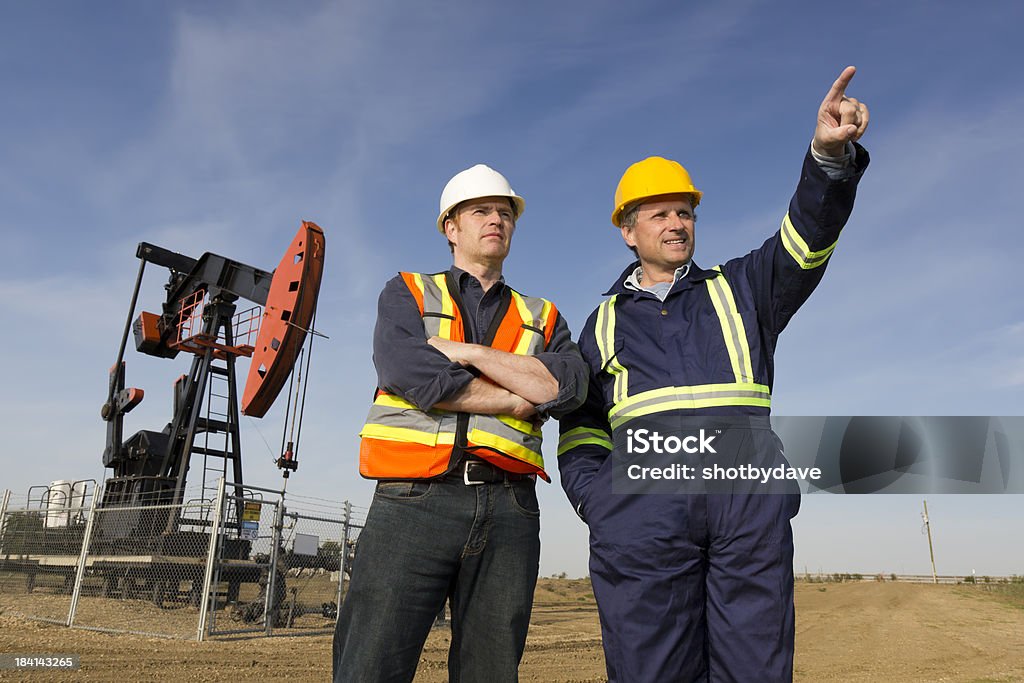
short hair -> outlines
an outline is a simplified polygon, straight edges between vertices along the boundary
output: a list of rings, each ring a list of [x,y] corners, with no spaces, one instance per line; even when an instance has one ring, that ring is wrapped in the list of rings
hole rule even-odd
[[[620,224],[622,228],[635,228],[638,218],[639,209],[642,204],[642,200],[641,202],[636,202],[623,211],[620,218]],[[634,247],[626,245],[633,253],[635,257],[639,259],[639,255],[638,250]]]
[[[631,228],[635,226],[638,219],[639,208],[641,207],[643,201],[638,201],[622,211],[620,222],[621,227]]]

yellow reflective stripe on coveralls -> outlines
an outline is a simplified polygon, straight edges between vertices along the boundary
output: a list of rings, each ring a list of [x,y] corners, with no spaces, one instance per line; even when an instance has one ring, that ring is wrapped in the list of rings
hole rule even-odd
[[[718,277],[709,278],[706,282],[707,287],[721,324],[723,334],[735,377],[737,383],[753,383],[753,375],[749,347],[742,318],[739,313],[731,288],[721,271],[719,265],[712,269],[719,273]]]
[[[613,406],[608,415],[610,425],[614,430],[631,419],[654,413],[672,410],[690,410],[726,406],[747,406],[770,407],[770,389],[765,385],[750,383],[727,383],[690,386],[665,387],[641,393]]]
[[[602,303],[598,310],[598,315],[596,323],[596,335],[603,368],[614,377],[613,404],[628,398],[628,371],[618,360],[615,356],[615,303],[618,297],[617,293]]]
[[[788,213],[784,217],[781,228],[781,237],[784,247],[802,269],[808,270],[821,266],[826,262],[838,244],[834,241],[831,245],[820,251],[811,251],[792,223]]]
[[[615,378],[612,407],[608,414],[609,424],[613,430],[634,418],[654,413],[672,410],[691,410],[727,406],[770,407],[771,396],[768,386],[754,383],[751,355],[743,321],[736,304],[732,289],[720,269],[716,265],[717,276],[706,280],[709,295],[719,318],[725,344],[736,381],[729,383],[663,387],[630,396],[627,381],[628,373],[615,356],[615,294],[599,307],[595,333],[603,367]]]
[[[603,430],[584,427],[577,427],[560,436],[557,455],[560,456],[572,449],[584,445],[598,445],[610,451],[613,447],[611,436],[607,432]]]

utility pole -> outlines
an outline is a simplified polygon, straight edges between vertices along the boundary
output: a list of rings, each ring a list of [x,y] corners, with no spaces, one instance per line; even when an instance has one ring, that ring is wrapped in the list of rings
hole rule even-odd
[[[923,520],[928,539],[931,562],[933,581],[933,585],[938,583],[935,563],[933,546],[931,534],[930,525],[927,508],[927,502],[925,499],[924,504],[924,511],[922,515]]]

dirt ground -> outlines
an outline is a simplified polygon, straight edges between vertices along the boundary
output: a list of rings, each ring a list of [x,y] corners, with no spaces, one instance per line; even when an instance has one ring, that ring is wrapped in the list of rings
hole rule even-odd
[[[996,683],[1024,681],[1024,605],[978,586],[939,586],[893,583],[797,584],[796,682],[831,681],[885,683]],[[0,613],[0,654],[79,654],[82,662],[80,671],[0,671],[0,680],[49,681],[288,681],[292,683],[329,680],[330,636],[260,638],[196,642],[84,631],[18,618]],[[586,580],[543,579],[538,587],[533,621],[521,672],[522,681],[576,683],[605,680],[597,611]],[[446,681],[445,663],[448,633],[436,628],[425,647],[416,683]]]

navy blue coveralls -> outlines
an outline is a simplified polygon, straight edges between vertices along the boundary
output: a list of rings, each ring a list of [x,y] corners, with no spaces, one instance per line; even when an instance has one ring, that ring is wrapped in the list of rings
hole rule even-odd
[[[612,492],[610,456],[622,433],[637,416],[655,414],[687,416],[749,416],[764,420],[769,414],[774,352],[778,336],[821,279],[837,239],[852,210],[857,184],[870,158],[858,145],[851,171],[843,179],[831,179],[807,152],[799,183],[780,229],[756,250],[709,271],[692,264],[687,275],[676,282],[663,302],[649,292],[628,290],[622,283],[638,264],[630,265],[605,295],[609,297],[589,316],[578,345],[590,369],[590,386],[586,404],[561,420],[558,458],[561,482],[572,504],[590,528],[591,578],[597,596],[609,681],[636,683],[675,681],[762,683],[792,681],[794,637],[792,518],[799,508],[799,495],[630,495]]]

